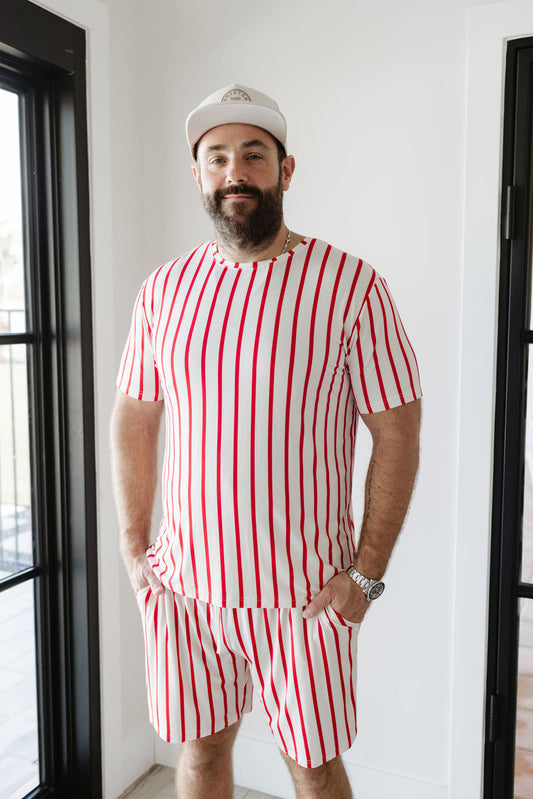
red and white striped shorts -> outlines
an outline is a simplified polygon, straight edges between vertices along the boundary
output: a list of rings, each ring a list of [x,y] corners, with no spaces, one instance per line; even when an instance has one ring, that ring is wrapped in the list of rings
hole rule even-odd
[[[350,748],[356,736],[356,706],[355,695],[357,636],[359,625],[349,623],[329,606],[314,619],[304,620],[301,609],[262,609],[222,608],[167,591],[156,597],[148,587],[138,592],[137,599],[142,614],[146,649],[146,673],[150,719],[158,734],[167,742],[180,742],[208,736],[236,722],[252,708],[253,690],[258,693],[271,730],[278,744],[289,756],[305,767],[318,767]]]

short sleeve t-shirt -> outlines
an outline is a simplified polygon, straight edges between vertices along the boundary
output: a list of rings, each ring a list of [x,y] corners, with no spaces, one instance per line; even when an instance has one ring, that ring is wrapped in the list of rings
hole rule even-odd
[[[229,263],[220,256],[213,241],[204,244],[155,271],[143,284],[134,309],[132,325],[116,382],[120,390],[140,401],[165,401],[166,441],[163,469],[163,510],[159,535],[148,551],[149,561],[164,585],[178,593],[225,607],[302,607],[338,571],[348,566],[354,555],[354,529],[352,507],[352,472],[358,414],[377,413],[421,397],[416,359],[385,281],[367,263],[312,237],[276,259],[248,264]]]

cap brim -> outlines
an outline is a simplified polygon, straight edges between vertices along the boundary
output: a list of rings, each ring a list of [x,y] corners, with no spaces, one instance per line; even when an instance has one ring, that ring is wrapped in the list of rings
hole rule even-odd
[[[197,108],[188,117],[186,121],[186,133],[191,152],[205,133],[215,127],[222,125],[236,123],[250,124],[265,130],[286,146],[286,122],[281,113],[264,106],[251,105],[250,103],[233,103],[210,105]]]

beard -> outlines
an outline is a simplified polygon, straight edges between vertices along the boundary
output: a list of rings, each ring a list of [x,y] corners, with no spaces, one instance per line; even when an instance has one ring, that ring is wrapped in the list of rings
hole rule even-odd
[[[204,207],[214,223],[217,236],[234,245],[253,249],[263,247],[273,241],[281,227],[283,216],[283,195],[281,171],[277,185],[263,191],[254,186],[240,184],[217,190],[212,194],[202,194]],[[250,201],[247,197],[243,202],[232,201],[232,213],[225,213],[223,209],[223,203],[225,196],[245,194],[255,199],[255,204],[252,210],[246,210]]]

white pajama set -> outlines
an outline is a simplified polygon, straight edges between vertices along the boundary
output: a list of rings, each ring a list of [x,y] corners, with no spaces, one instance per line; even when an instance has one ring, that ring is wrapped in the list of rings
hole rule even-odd
[[[281,749],[303,766],[316,767],[349,749],[356,735],[355,677],[358,628],[329,607],[312,619],[303,619],[302,610],[330,578],[353,562],[355,547],[351,498],[353,461],[358,415],[378,412],[413,401],[421,396],[417,362],[386,283],[367,263],[312,237],[273,260],[244,264],[224,261],[211,241],[160,267],[144,282],[135,305],[131,329],[116,384],[127,395],[141,401],[165,401],[166,439],[163,473],[163,512],[158,539],[147,550],[150,563],[166,590],[156,598],[148,587],[137,593],[144,626],[148,699],[151,720],[162,739],[179,742],[209,735],[239,720],[251,708],[253,692],[258,694],[271,729]]]

